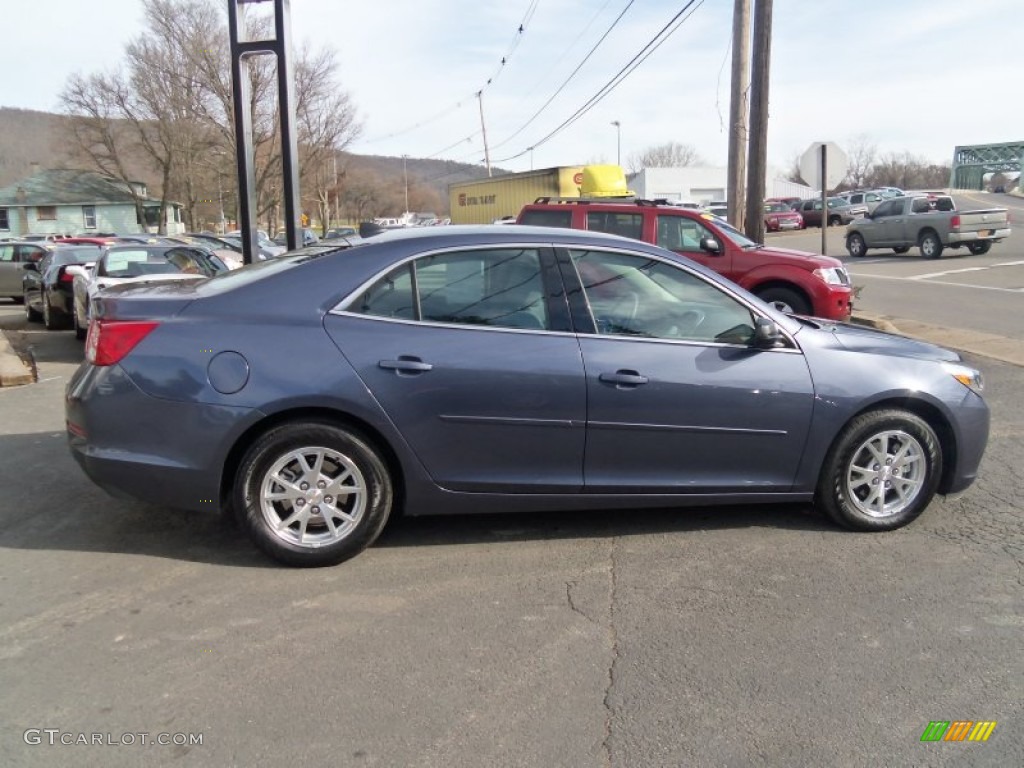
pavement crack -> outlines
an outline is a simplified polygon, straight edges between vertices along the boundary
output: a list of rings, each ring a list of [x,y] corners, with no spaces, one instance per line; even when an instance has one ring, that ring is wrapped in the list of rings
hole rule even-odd
[[[604,692],[603,703],[605,711],[604,734],[602,742],[602,750],[604,754],[606,767],[612,765],[611,743],[612,729],[612,721],[614,713],[611,701],[612,691],[616,682],[616,670],[620,657],[619,638],[615,620],[617,607],[618,577],[616,554],[616,540],[613,536],[610,540],[608,573],[609,587],[609,597],[607,623],[607,635],[610,648],[610,658],[607,673],[607,684]]]
[[[570,609],[592,623],[597,624],[600,623],[576,604],[574,596],[574,590],[577,585],[577,581],[566,581],[566,595],[567,603]]]

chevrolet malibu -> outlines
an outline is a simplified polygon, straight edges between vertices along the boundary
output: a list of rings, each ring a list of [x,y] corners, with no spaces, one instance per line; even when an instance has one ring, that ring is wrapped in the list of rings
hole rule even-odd
[[[661,507],[768,502],[813,502],[833,520],[850,529],[885,531],[915,520],[937,493],[960,492],[974,481],[986,445],[989,419],[980,375],[949,350],[864,328],[784,314],[686,257],[616,235],[509,225],[392,230],[346,250],[310,249],[197,282],[111,287],[95,298],[86,357],[66,391],[67,432],[72,454],[91,478],[110,492],[173,508],[233,510],[258,547],[288,565],[326,565],[346,560],[372,543],[392,514]]]

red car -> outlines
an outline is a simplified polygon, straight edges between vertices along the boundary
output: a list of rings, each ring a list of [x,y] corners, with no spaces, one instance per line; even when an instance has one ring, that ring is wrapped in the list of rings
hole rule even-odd
[[[761,245],[750,240],[722,219],[701,211],[642,200],[624,202],[613,199],[563,199],[539,198],[535,203],[524,206],[517,219],[518,224],[561,227],[617,234],[660,246],[689,258],[719,273],[782,311],[844,321],[849,319],[852,307],[852,291],[849,275],[840,260],[827,256]]]
[[[778,231],[804,229],[806,225],[802,215],[783,202],[777,202],[765,202],[763,209],[764,224],[767,231]]]

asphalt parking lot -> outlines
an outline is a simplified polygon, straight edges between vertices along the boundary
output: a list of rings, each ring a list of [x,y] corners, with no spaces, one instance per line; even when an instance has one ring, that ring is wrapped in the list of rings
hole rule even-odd
[[[364,766],[1023,765],[1024,507],[1019,469],[1024,461],[1023,369],[988,358],[974,358],[987,377],[994,427],[979,482],[960,498],[939,500],[912,526],[886,535],[841,532],[807,507],[784,507],[396,520],[373,548],[339,567],[301,572],[277,567],[254,550],[238,529],[214,515],[186,514],[109,498],[86,479],[65,451],[62,391],[82,352],[73,335],[26,327],[16,306],[0,305],[0,325],[34,351],[39,383],[0,390],[0,716],[0,765],[327,765]],[[922,743],[924,729],[934,720],[996,721],[986,743]],[[161,734],[172,743],[149,746]]]

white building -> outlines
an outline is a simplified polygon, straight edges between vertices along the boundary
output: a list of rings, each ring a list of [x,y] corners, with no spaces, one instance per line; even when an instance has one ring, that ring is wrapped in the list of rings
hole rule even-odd
[[[645,168],[630,178],[629,186],[640,198],[649,200],[660,199],[705,205],[727,200],[727,168],[712,166],[689,166],[672,168]],[[768,168],[765,197],[798,197],[802,199],[820,196],[820,192],[804,185],[786,180],[776,169]]]

